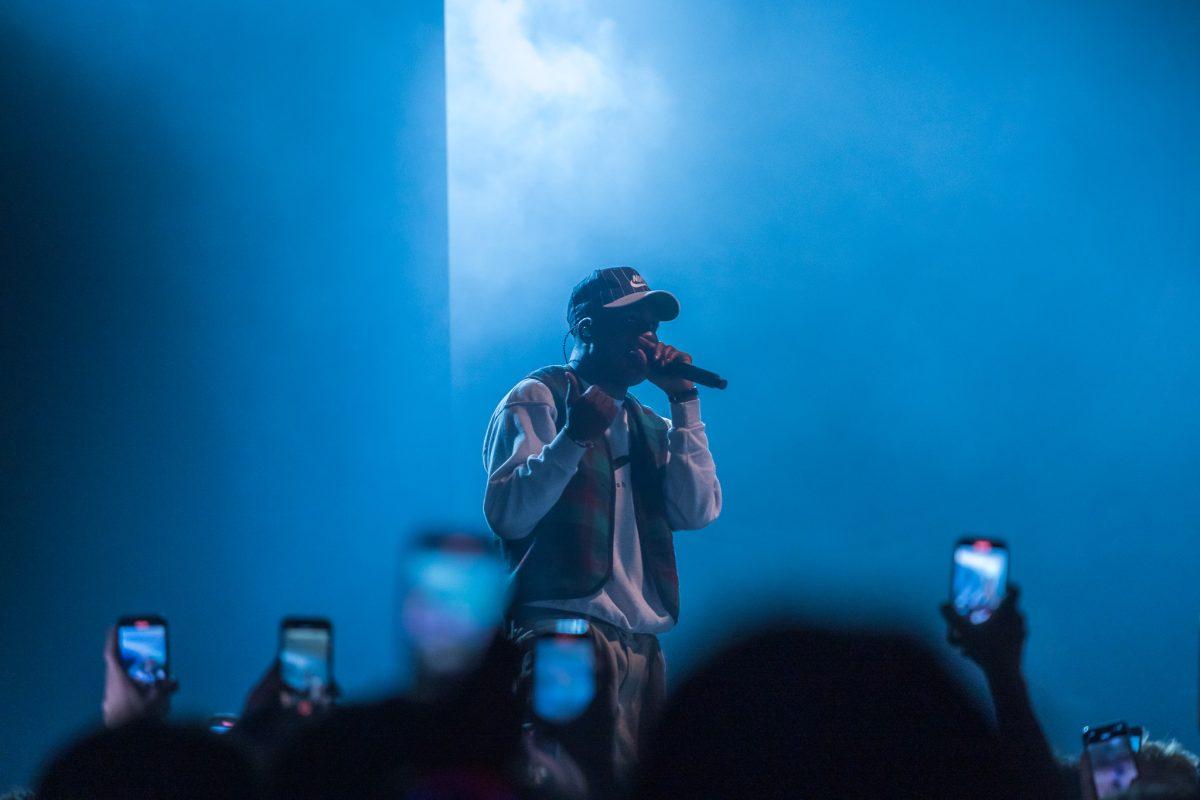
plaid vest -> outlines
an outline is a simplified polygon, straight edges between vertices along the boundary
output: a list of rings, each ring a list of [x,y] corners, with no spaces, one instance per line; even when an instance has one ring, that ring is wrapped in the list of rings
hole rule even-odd
[[[598,591],[611,576],[614,547],[615,478],[610,449],[605,439],[602,444],[588,449],[582,457],[578,469],[551,510],[540,520],[530,535],[518,540],[502,540],[502,548],[513,575],[517,604],[533,601],[587,597]],[[645,573],[655,584],[666,611],[677,620],[679,607],[678,581],[672,531],[666,519],[663,488],[666,459],[666,422],[629,395],[624,402],[629,420],[631,476],[636,519]],[[555,406],[557,431],[565,425],[566,367],[550,365],[528,375],[549,387]]]

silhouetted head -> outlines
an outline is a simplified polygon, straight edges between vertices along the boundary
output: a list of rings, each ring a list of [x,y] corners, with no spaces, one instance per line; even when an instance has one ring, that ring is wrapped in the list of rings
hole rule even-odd
[[[493,537],[470,531],[439,530],[417,537],[402,553],[399,612],[402,632],[414,652],[418,693],[427,697],[437,696],[474,669],[499,634],[511,596],[508,569],[495,546]]]
[[[297,732],[281,751],[270,771],[270,793],[280,800],[368,800],[412,796],[433,798],[506,796],[510,768],[520,751],[522,701],[512,692],[519,670],[519,651],[502,637],[491,644],[478,668],[432,702],[398,698],[372,704],[339,708]]]
[[[764,633],[728,649],[683,684],[669,704],[643,762],[638,795],[645,798],[689,797],[822,798],[1011,798],[1007,777],[1000,765],[997,742],[980,712],[927,650],[900,636],[796,629]]]
[[[1137,755],[1139,778],[1129,790],[1118,796],[1122,800],[1200,800],[1200,787],[1197,769],[1199,763],[1196,755],[1188,751],[1177,741],[1148,740],[1144,742]]]
[[[258,796],[254,773],[249,763],[233,745],[202,729],[182,728],[151,721],[140,721],[86,736],[56,756],[44,770],[35,792],[39,800],[82,800],[86,798],[137,798],[141,800],[247,800]]]

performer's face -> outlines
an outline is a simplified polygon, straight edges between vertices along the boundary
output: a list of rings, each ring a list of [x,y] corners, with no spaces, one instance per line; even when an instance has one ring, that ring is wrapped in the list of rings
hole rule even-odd
[[[594,353],[597,365],[605,372],[606,376],[627,386],[633,386],[645,380],[648,373],[648,361],[641,342],[644,336],[655,341],[659,322],[648,303],[638,303],[625,308],[609,309],[594,322]]]

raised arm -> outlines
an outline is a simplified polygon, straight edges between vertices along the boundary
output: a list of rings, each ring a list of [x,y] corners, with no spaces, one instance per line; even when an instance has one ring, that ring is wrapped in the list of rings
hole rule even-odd
[[[556,433],[556,412],[550,390],[541,381],[526,379],[516,386],[497,407],[492,416],[484,442],[483,461],[488,474],[484,503],[485,516],[493,532],[505,539],[519,539],[527,536],[552,507],[576,472],[585,448],[571,440],[564,430]]]
[[[1023,781],[1025,796],[1052,799],[1064,797],[1065,788],[1050,746],[1035,713],[1021,666],[1026,634],[1025,618],[1018,608],[1019,588],[1011,584],[1005,599],[995,614],[984,623],[974,624],[959,615],[950,604],[942,604],[941,611],[948,624],[948,640],[983,670],[993,699],[1000,739],[1014,776]]]

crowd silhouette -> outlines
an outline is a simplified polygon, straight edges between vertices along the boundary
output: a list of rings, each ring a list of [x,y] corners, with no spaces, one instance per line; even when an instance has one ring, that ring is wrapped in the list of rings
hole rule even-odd
[[[1144,730],[1122,726],[1104,728],[1106,750],[1086,748],[1078,755],[1054,753],[1036,716],[1021,667],[1026,631],[1018,587],[1010,585],[989,619],[974,623],[948,603],[941,607],[949,641],[984,672],[992,708],[982,707],[923,643],[905,631],[839,629],[782,618],[741,633],[671,692],[661,718],[648,721],[647,746],[630,774],[614,771],[605,705],[616,701],[593,687],[606,685],[579,667],[603,672],[604,659],[575,658],[589,648],[586,619],[538,631],[512,627],[501,563],[485,538],[452,531],[419,537],[413,547],[401,600],[404,625],[415,645],[417,682],[407,694],[372,703],[342,703],[335,682],[299,692],[284,679],[278,659],[249,691],[240,715],[193,725],[168,721],[174,675],[147,684],[134,681],[113,630],[104,644],[106,674],[102,727],[49,756],[32,791],[12,790],[4,799],[79,800],[83,798],[324,800],[331,798],[441,800],[664,798],[1123,798],[1200,799],[1196,757],[1174,742],[1145,739]],[[1100,753],[1126,752],[1130,775],[1112,777],[1112,760],[1101,763]]]

